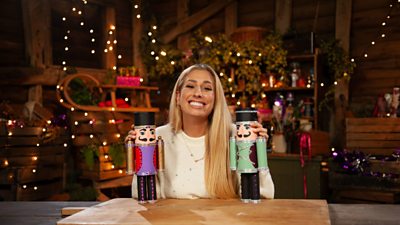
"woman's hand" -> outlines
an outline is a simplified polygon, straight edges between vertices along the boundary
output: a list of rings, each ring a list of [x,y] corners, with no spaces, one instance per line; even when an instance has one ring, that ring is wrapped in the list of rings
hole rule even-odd
[[[136,138],[136,132],[134,128],[134,124],[133,126],[132,124],[131,129],[128,133],[128,134],[125,138],[124,142],[126,143],[130,140],[135,140]]]
[[[267,141],[268,139],[268,130],[262,126],[262,124],[258,122],[255,122],[251,124],[251,128],[252,127],[254,132],[258,134],[258,135],[264,137]]]

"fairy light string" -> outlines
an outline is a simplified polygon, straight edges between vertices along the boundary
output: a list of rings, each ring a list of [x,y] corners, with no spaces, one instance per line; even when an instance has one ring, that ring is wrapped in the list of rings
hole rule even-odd
[[[385,18],[382,19],[379,26],[377,34],[374,39],[370,41],[368,46],[362,51],[362,56],[358,57],[360,62],[364,59],[368,58],[368,52],[380,42],[384,39],[387,38],[390,30],[390,25],[394,25],[391,22],[393,19],[394,12],[400,8],[400,0],[393,0],[386,6],[388,7],[388,11],[386,14]],[[352,58],[352,62],[356,62],[354,58]]]
[[[63,44],[64,58],[61,60],[62,68],[65,72],[68,66],[72,66],[68,60],[71,56],[70,53],[72,49],[76,47],[71,45],[72,41],[71,41],[73,29],[73,17],[78,17],[78,27],[84,30],[84,33],[87,33],[89,41],[88,46],[90,45],[89,54],[93,55],[98,54],[96,48],[98,40],[97,41],[96,35],[99,31],[95,29],[92,25],[88,26],[86,11],[89,4],[87,0],[78,0],[80,1],[71,0],[68,10],[66,10],[65,15],[60,18],[64,25],[65,31],[63,37]],[[103,52],[106,54],[116,50],[117,43],[116,32],[116,28],[115,24],[110,24],[107,28],[107,35],[105,39],[104,47]],[[123,58],[122,54],[117,54],[117,60]],[[115,70],[117,69],[117,65],[112,65],[111,69]]]

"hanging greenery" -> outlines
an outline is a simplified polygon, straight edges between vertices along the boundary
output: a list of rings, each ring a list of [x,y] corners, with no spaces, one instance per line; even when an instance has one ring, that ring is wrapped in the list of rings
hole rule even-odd
[[[356,64],[351,61],[350,57],[346,51],[340,46],[340,41],[335,39],[330,39],[326,41],[322,40],[320,45],[322,53],[326,56],[327,60],[327,64],[329,71],[331,75],[331,80],[336,81],[342,79],[350,80],[352,74],[353,74]]]
[[[329,39],[327,40],[322,40],[320,46],[322,54],[324,54],[327,60],[327,65],[329,77],[329,83],[333,83],[329,87],[327,92],[325,94],[324,99],[320,102],[319,107],[320,111],[324,107],[331,110],[331,106],[334,99],[335,87],[336,82],[343,79],[350,82],[351,76],[354,72],[356,65],[350,58],[349,54],[340,46],[340,41],[335,39]]]
[[[84,158],[84,160],[86,164],[90,170],[93,170],[94,165],[96,160],[98,160],[99,154],[99,147],[96,145],[92,144],[82,148],[81,151]]]
[[[114,143],[109,146],[108,154],[112,162],[116,167],[120,167],[124,165],[126,159],[125,158],[125,149],[123,143]],[[100,154],[99,150],[100,146],[95,144],[91,144],[82,148],[81,150],[82,156],[83,154],[84,161],[90,170],[94,169],[95,162],[99,160],[99,156]]]
[[[80,105],[96,105],[100,102],[101,96],[100,98],[100,93],[94,86],[93,82],[87,81],[82,80],[84,79],[76,78],[71,81],[68,87],[69,88],[70,88],[71,97],[74,102]]]
[[[152,40],[156,40],[156,30],[150,31],[151,35],[147,35],[143,40],[142,51],[143,62],[147,67],[150,77],[159,81],[165,80],[165,78],[174,80],[183,69],[195,63],[205,63],[210,65],[219,75],[227,97],[231,104],[236,104],[237,101],[242,102],[257,101],[261,99],[263,90],[262,86],[262,81],[266,79],[267,74],[272,73],[278,76],[284,75],[287,64],[286,58],[287,52],[283,47],[283,42],[280,35],[273,33],[268,34],[263,40],[258,42],[248,41],[237,43],[230,40],[226,34],[220,34],[209,36],[203,35],[202,31],[197,31],[192,34],[188,50],[183,52],[169,45],[162,45],[153,43]]]
[[[122,143],[113,143],[113,144],[109,146],[109,150],[108,153],[114,165],[118,167],[123,166],[125,162],[125,151],[124,144]]]

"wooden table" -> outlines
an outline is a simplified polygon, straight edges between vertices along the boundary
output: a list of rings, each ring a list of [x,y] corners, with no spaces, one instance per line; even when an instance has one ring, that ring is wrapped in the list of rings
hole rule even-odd
[[[66,201],[37,201],[33,202],[29,201],[0,201],[0,224],[9,225],[54,225],[63,218],[62,215],[70,215],[71,211],[64,213],[65,209],[69,207],[76,209],[82,207],[88,207],[100,204],[100,202],[86,201],[88,202]],[[332,225],[398,225],[400,220],[400,204],[329,204],[329,216]],[[225,223],[222,225],[231,225]]]
[[[116,225],[157,224],[172,224],[176,225],[185,224],[227,224],[231,225],[240,224],[261,224],[266,225],[270,224],[289,225],[302,224],[300,225],[313,224],[330,225],[328,206],[325,200],[288,200],[282,199],[268,200],[264,200],[259,204],[245,204],[236,199],[232,200],[208,200],[204,199],[192,200],[178,200],[174,199],[160,200],[153,204],[146,204],[142,205],[138,204],[136,200],[128,198],[116,198],[91,207],[72,215],[57,222],[58,225],[85,225],[89,224]]]

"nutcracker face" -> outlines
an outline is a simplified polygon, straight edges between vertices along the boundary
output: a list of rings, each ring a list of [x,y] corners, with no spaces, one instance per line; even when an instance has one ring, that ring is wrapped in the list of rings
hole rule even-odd
[[[135,142],[137,144],[154,144],[156,141],[155,126],[153,125],[154,126],[147,125],[149,126],[139,126],[135,127],[136,134],[137,134]]]
[[[236,135],[237,141],[254,141],[257,139],[257,135],[254,131],[253,133],[253,128],[251,127],[250,122],[237,122],[236,125]]]

